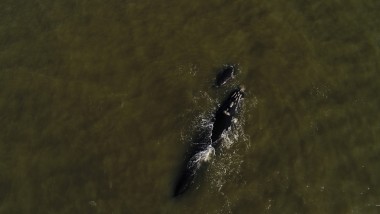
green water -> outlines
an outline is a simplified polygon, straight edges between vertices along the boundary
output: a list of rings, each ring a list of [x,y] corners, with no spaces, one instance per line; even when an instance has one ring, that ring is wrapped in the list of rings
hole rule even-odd
[[[218,0],[169,1],[125,0],[69,0],[37,1],[1,0],[0,8],[0,213],[261,213],[380,213],[380,73],[380,2],[376,0],[273,1],[243,0],[228,1]],[[217,69],[225,63],[239,63],[241,70],[237,80],[246,86],[247,91],[241,125],[243,131],[231,147],[216,157],[192,189],[179,199],[172,199],[171,194],[190,139],[198,121],[209,116],[235,82],[222,91],[217,91],[211,87]]]

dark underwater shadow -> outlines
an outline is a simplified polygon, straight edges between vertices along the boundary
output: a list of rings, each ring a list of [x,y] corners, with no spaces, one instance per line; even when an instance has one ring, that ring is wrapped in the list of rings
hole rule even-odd
[[[196,137],[192,139],[189,143],[190,147],[186,153],[185,158],[180,168],[174,187],[172,191],[172,196],[177,197],[181,195],[191,187],[196,179],[198,174],[205,168],[203,163],[198,164],[194,162],[194,157],[201,152],[207,150],[207,148],[210,144],[211,140],[210,135],[211,130],[203,129],[205,130],[197,131],[195,134]]]

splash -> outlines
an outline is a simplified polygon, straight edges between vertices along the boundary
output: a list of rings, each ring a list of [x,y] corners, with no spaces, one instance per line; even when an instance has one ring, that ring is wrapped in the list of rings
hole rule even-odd
[[[210,144],[206,149],[201,151],[197,153],[191,158],[189,164],[190,164],[189,168],[190,167],[196,166],[196,169],[199,169],[202,163],[207,162],[209,162],[215,154],[215,150]]]

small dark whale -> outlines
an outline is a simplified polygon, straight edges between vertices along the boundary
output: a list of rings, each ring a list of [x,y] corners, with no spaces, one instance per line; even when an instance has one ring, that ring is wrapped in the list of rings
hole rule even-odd
[[[236,65],[225,65],[222,70],[218,73],[216,78],[215,85],[217,87],[219,87],[225,84],[230,80],[234,78],[236,73]]]
[[[193,183],[197,173],[203,164],[209,160],[215,152],[214,148],[218,147],[221,141],[222,136],[223,132],[230,130],[232,126],[233,121],[236,120],[236,116],[241,106],[241,102],[244,96],[244,87],[241,86],[237,89],[233,91],[230,95],[222,104],[217,110],[213,119],[213,126],[210,137],[210,133],[204,135],[198,138],[195,143],[195,146],[189,156],[186,160],[185,165],[181,173],[174,191],[174,197],[180,195],[186,191],[191,185]]]
[[[215,114],[213,126],[211,138],[211,145],[216,148],[219,144],[221,137],[223,133],[224,132],[230,129],[231,129],[232,123],[236,120],[236,116],[240,107],[241,107],[241,102],[244,96],[244,94],[245,88],[242,86],[232,92],[227,100],[224,101]]]

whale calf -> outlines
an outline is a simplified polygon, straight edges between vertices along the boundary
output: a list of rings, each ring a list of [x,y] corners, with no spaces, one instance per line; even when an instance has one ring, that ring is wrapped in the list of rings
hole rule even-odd
[[[217,74],[215,84],[216,87],[219,87],[226,84],[227,82],[235,77],[236,71],[236,65],[225,65],[221,71]]]

